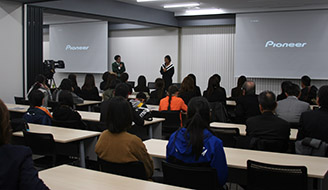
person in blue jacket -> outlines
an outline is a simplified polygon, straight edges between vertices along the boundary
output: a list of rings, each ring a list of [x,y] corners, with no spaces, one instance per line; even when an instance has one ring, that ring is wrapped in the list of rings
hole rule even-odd
[[[0,189],[3,190],[47,190],[49,189],[44,183],[38,176],[38,171],[33,167],[32,153],[30,148],[23,146],[13,145],[9,144],[11,137],[11,131],[9,117],[9,113],[7,108],[1,99],[0,102],[0,164]]]
[[[173,133],[170,138],[167,147],[166,158],[167,162],[176,163],[193,164],[208,165],[213,168],[216,169],[219,183],[222,187],[227,181],[228,171],[225,154],[222,141],[211,133],[209,126],[210,122],[210,109],[208,101],[203,97],[196,97],[191,99],[188,105],[188,120],[185,127],[182,128]]]

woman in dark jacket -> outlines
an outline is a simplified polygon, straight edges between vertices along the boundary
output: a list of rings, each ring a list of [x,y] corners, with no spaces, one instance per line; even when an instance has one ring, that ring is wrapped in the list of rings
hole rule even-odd
[[[33,164],[32,155],[30,148],[24,146],[10,145],[9,142],[11,138],[11,132],[9,120],[9,113],[7,108],[1,99],[0,102],[0,164],[0,189],[21,190],[47,190],[49,189],[38,176],[38,171],[34,168]]]
[[[159,105],[161,99],[166,97],[166,92],[164,88],[164,80],[160,78],[157,78],[155,81],[155,86],[156,90],[152,92],[151,91],[150,97],[147,103],[147,104],[154,105]]]
[[[190,100],[194,97],[196,97],[196,95],[194,90],[195,88],[193,79],[190,77],[188,76],[184,78],[182,82],[181,87],[179,91],[179,97],[183,99],[186,105],[187,104],[188,104]]]
[[[226,94],[224,90],[218,86],[219,83],[217,77],[213,76],[209,78],[208,85],[206,92],[205,90],[203,96],[210,102],[220,102],[224,105],[226,105]]]
[[[146,85],[146,80],[145,76],[142,75],[138,77],[138,84],[134,89],[135,92],[145,92],[149,94],[149,92],[150,92],[148,87]]]
[[[82,87],[82,94],[81,94],[83,99],[86,100],[91,100],[100,101],[103,99],[99,96],[99,92],[98,89],[95,85],[95,80],[93,75],[91,74],[86,74],[84,83]]]

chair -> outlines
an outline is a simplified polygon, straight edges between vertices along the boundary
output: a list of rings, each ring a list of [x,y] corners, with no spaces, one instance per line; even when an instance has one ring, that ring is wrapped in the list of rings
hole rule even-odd
[[[34,133],[23,130],[25,145],[29,146],[31,149],[33,154],[40,155],[44,156],[43,157],[33,160],[35,165],[35,166],[40,167],[43,169],[52,167],[66,163],[70,163],[74,161],[65,156],[57,156],[56,151],[56,145],[52,134]]]
[[[224,148],[225,147],[235,147],[237,139],[240,135],[240,133],[239,128],[220,128],[214,127],[210,129],[215,133],[215,137],[216,136],[222,140]]]
[[[211,116],[211,122],[228,122],[229,120],[228,112],[227,111],[225,107],[222,103],[218,102],[210,102]]]
[[[165,161],[162,161],[163,175],[165,184],[173,185],[187,188],[196,189],[219,189],[221,188],[218,182],[217,173],[215,169],[208,167],[202,167],[190,166],[180,165],[169,163]]]
[[[155,82],[148,82],[148,88],[151,89],[156,89],[156,87]]]
[[[27,100],[23,97],[15,97],[17,96],[14,97],[15,103],[15,104],[28,105],[29,105],[29,101]]]
[[[181,127],[180,112],[181,111],[160,111],[159,113],[159,117],[161,118],[165,118],[165,120],[162,124],[162,133],[165,139],[169,139],[170,135],[174,132]]]
[[[135,82],[133,81],[129,81],[127,82],[133,89],[135,86]]]
[[[78,121],[73,120],[71,121],[61,121],[53,119],[52,120],[52,126],[56,126],[61,127],[75,129],[80,129],[84,130],[86,129],[86,125],[82,120]]]
[[[307,181],[308,181],[307,176],[307,168],[304,166],[284,166],[268,164],[257,162],[248,159],[247,164],[247,190],[278,190],[276,189],[283,190],[289,190],[293,189],[302,190],[307,190],[308,186]]]
[[[147,180],[147,177],[144,165],[141,161],[137,161],[125,163],[115,163],[106,161],[98,157],[98,162],[100,167],[100,171],[101,171],[113,174],[129,177],[140,179]]]

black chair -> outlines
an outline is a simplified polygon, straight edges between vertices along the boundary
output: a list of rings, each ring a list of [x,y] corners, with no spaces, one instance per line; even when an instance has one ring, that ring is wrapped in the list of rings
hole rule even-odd
[[[257,140],[256,143],[255,149],[258,150],[274,152],[278,152],[283,153],[287,152],[289,145],[289,141],[287,140],[280,140],[262,139],[261,138]]]
[[[127,82],[133,89],[135,86],[135,82],[133,81],[129,81]]]
[[[28,105],[29,105],[29,101],[27,100],[23,97],[15,97],[17,96],[14,97],[15,103],[15,104]]]
[[[159,113],[159,117],[161,118],[165,118],[165,120],[162,124],[162,134],[164,138],[165,139],[169,139],[170,135],[174,132],[181,127],[180,112],[181,111],[160,111]]]
[[[300,123],[288,123],[290,124],[290,128],[295,129],[299,129],[300,127]]]
[[[85,123],[81,120],[77,121],[71,120],[73,121],[61,121],[53,119],[52,120],[52,126],[64,127],[65,128],[78,129],[85,130],[87,127]]]
[[[240,133],[239,128],[220,128],[214,127],[210,129],[216,134],[214,135],[218,137],[218,138],[222,140],[224,148],[225,147],[235,147],[237,139],[240,135]]]
[[[307,190],[308,186],[307,181],[308,181],[307,176],[307,168],[303,166],[284,166],[268,164],[247,160],[247,190],[288,190],[294,189],[301,190]]]
[[[147,177],[144,165],[141,161],[137,161],[125,163],[115,163],[106,161],[102,159],[98,158],[99,168],[100,166],[100,171],[101,171],[113,174],[129,177],[140,179],[147,180]]]
[[[156,87],[155,82],[148,82],[148,88],[151,89],[156,89]]]
[[[218,182],[217,173],[215,169],[208,167],[204,167],[188,166],[169,163],[165,161],[162,161],[163,175],[165,184],[173,185],[187,188],[198,189],[221,189],[221,188]]]
[[[211,122],[228,122],[229,120],[229,116],[227,111],[224,105],[220,102],[210,102],[211,116]]]
[[[38,158],[33,160],[36,167],[41,167],[39,168],[44,169],[52,167],[63,164],[71,163],[76,160],[70,160],[67,156],[60,156],[56,154],[56,145],[52,134],[36,133],[28,132],[24,130],[23,130],[25,145],[29,146],[31,149],[33,154],[42,156],[44,157]]]

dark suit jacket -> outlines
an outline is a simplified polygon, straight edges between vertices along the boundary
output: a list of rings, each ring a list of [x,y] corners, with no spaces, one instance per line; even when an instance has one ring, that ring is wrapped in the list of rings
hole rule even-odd
[[[320,108],[315,110],[302,113],[300,119],[300,128],[297,137],[298,139],[302,139],[306,137],[314,138],[322,140],[326,142],[328,142],[328,108]]]
[[[237,119],[242,123],[244,123],[248,118],[259,115],[261,114],[259,109],[258,96],[256,95],[246,95],[236,99],[236,107],[235,111]]]
[[[6,145],[2,145],[0,148],[0,189],[3,190],[45,190],[49,188],[43,183],[43,181],[38,178],[38,171],[34,168],[32,158],[32,154],[31,150],[27,147],[22,146]]]
[[[265,112],[261,115],[249,118],[246,122],[246,132],[247,136],[259,137],[264,139],[277,140],[289,140],[290,132],[290,127],[288,122],[276,116],[271,112]]]
[[[299,100],[304,101],[310,104],[313,104],[312,99],[315,99],[317,95],[317,91],[318,91],[317,87],[313,86],[308,86],[310,87],[306,87],[301,90],[301,94],[299,98]]]

